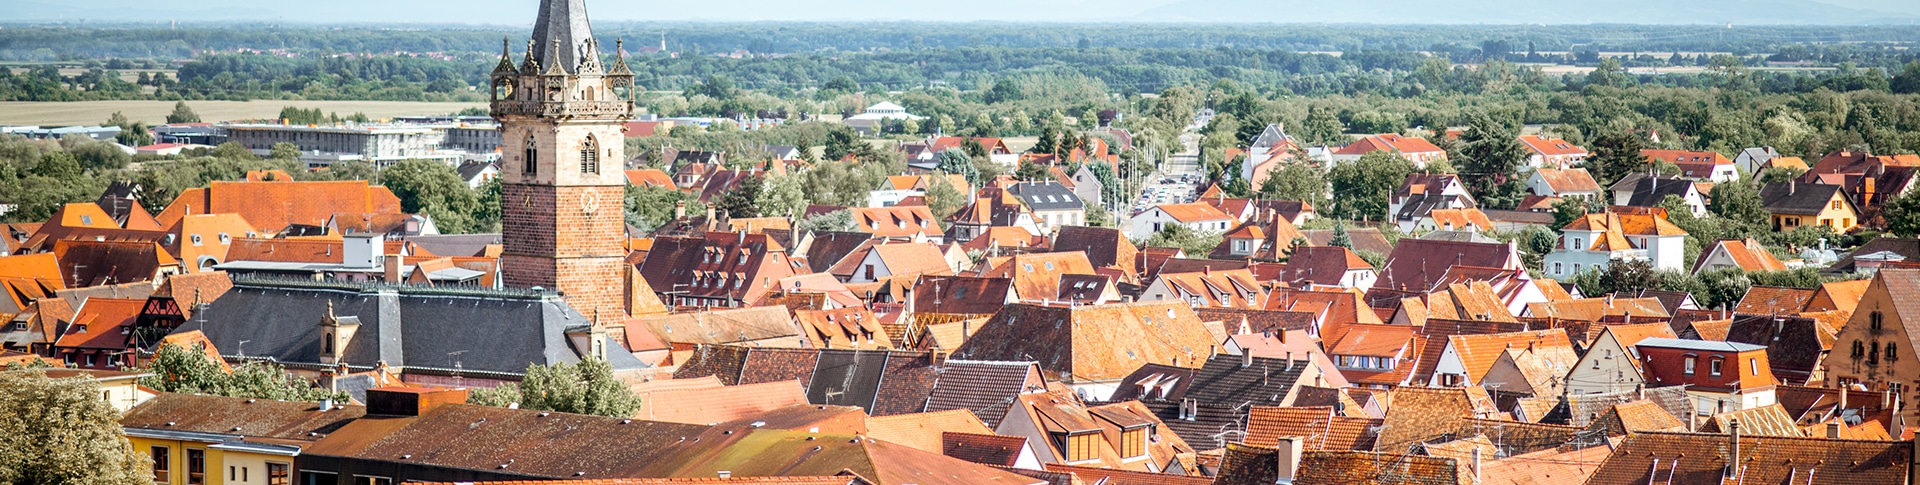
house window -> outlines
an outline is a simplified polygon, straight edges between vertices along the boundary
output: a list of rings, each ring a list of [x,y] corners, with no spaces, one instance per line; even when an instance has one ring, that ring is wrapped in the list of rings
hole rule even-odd
[[[186,449],[187,483],[190,485],[200,485],[205,483],[205,450],[195,449]]]
[[[1750,368],[1750,375],[1757,376],[1758,374],[1757,358],[1750,358],[1749,366]]]
[[[1897,348],[1895,343],[1890,342],[1885,344],[1884,359],[1889,362],[1892,362],[1896,360],[1896,352]]]
[[[1554,274],[1558,275],[1560,274],[1564,274],[1564,268],[1563,263],[1559,262],[1555,262],[1553,265],[1554,271],[1553,269]]]
[[[1099,436],[1099,432],[1086,432],[1068,435],[1065,439],[1066,459],[1070,462],[1076,462],[1098,459],[1097,449]]]
[[[282,463],[268,462],[266,466],[268,480],[267,485],[291,485],[290,478],[290,464]]]
[[[1151,427],[1143,427],[1141,428],[1123,431],[1121,438],[1121,451],[1122,458],[1133,458],[1147,455],[1146,448],[1146,444],[1148,432]]]
[[[152,461],[153,483],[166,483],[170,482],[170,448],[165,446],[152,446],[150,450],[150,454]]]
[[[1883,313],[1876,310],[1869,313],[1869,329],[1872,331],[1877,332],[1881,330],[1883,325]]]
[[[392,479],[388,477],[367,476],[359,475],[355,475],[355,481],[354,485],[392,485]]]
[[[585,139],[580,154],[580,171],[584,174],[599,174],[599,162],[598,145],[596,139],[590,135]]]
[[[223,232],[218,234],[218,238],[221,244],[225,245],[231,243],[231,238],[229,234]]]
[[[1720,377],[1722,374],[1722,360],[1716,358],[1710,361],[1710,368],[1709,372],[1711,377]]]
[[[1696,357],[1690,356],[1684,357],[1684,365],[1683,374],[1690,376],[1695,374],[1696,361]]]
[[[1850,356],[1854,359],[1859,359],[1865,356],[1865,347],[1862,341],[1857,340],[1853,342]]]
[[[1577,237],[1573,239],[1573,247],[1568,249],[1587,249],[1582,238],[1577,238]]]
[[[1836,210],[1841,209],[1842,202],[1838,200],[1831,201],[1831,209]]]
[[[1572,272],[1578,274],[1582,269],[1582,263],[1574,263],[1572,266]]]
[[[523,156],[522,161],[523,174],[530,175],[537,174],[537,145],[533,137],[529,135],[524,144]]]
[[[875,280],[875,269],[874,265],[869,264],[864,266],[864,273],[865,279],[870,280]]]

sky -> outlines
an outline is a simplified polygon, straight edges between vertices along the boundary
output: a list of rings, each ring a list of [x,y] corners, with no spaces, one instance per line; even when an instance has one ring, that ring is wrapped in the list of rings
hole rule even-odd
[[[1348,22],[1352,23],[1535,24],[1638,23],[1661,24],[1920,24],[1920,0],[1593,0],[1577,2],[1554,0],[1356,0],[1329,3],[1322,0],[968,0],[954,1],[858,0],[748,0],[686,1],[588,0],[588,9],[596,21],[860,21],[865,20],[1107,22]],[[171,20],[257,21],[299,23],[401,23],[530,25],[537,0],[330,0],[326,2],[230,0],[4,0],[15,6],[0,21],[165,22]]]

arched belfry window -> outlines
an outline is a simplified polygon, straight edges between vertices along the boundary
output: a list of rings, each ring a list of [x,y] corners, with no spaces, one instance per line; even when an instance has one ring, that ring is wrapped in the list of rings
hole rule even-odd
[[[599,174],[599,150],[597,141],[593,136],[589,135],[584,141],[580,153],[580,172],[584,174]]]
[[[537,173],[537,147],[536,140],[530,134],[526,140],[524,149],[522,166],[524,174],[532,175]]]

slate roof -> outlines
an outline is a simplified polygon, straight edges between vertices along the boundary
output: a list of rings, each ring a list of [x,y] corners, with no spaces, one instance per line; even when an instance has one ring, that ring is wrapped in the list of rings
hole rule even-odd
[[[1903,483],[1907,477],[1913,441],[1860,441],[1742,435],[1739,441],[1742,476],[1735,480],[1747,483],[1785,483],[1790,475],[1802,477],[1814,472],[1822,483]],[[1654,479],[1652,462],[1661,461],[1658,478],[1662,481],[1671,476],[1674,483],[1721,483],[1731,453],[1729,437],[1724,435],[1652,432],[1629,435],[1586,483],[1594,485],[1642,485]]]
[[[342,352],[344,363],[368,368],[383,361],[393,368],[411,367],[518,375],[529,366],[578,361],[586,349],[573,349],[566,332],[590,323],[557,295],[483,289],[433,289],[381,285],[257,279],[235,281],[233,288],[173,333],[201,330],[218,348],[240,354],[240,341],[247,341],[244,351],[248,357],[270,357],[287,364],[319,364],[322,320],[327,314],[358,317],[361,327]],[[645,366],[610,339],[607,354],[617,370]],[[455,352],[485,347],[486,352]]]
[[[404,240],[430,252],[435,255],[446,256],[488,256],[489,246],[503,244],[501,234],[494,233],[484,234],[456,234],[420,235],[406,236]]]
[[[1007,188],[1008,192],[1018,197],[1033,211],[1080,210],[1085,210],[1085,203],[1066,186],[1052,181],[1042,181],[1038,182],[1023,182],[1012,185]]]
[[[1776,214],[1809,215],[1817,215],[1828,209],[1828,204],[1842,188],[1837,185],[1815,184],[1792,182],[1773,182],[1764,185],[1760,190],[1763,207],[1769,212]]]
[[[1632,191],[1626,206],[1643,207],[1656,207],[1669,195],[1684,196],[1692,190],[1694,181],[1677,177],[1651,177],[1643,173],[1636,172],[1625,176],[1609,188],[1612,192]]]
[[[1011,404],[1011,397],[1036,387],[1045,388],[1037,370],[1032,362],[1008,362],[948,360],[926,400],[925,410],[929,412],[964,409],[970,411],[989,426],[997,429]]]
[[[1617,404],[1643,400],[1651,400],[1675,417],[1691,416],[1694,409],[1692,400],[1686,392],[1686,385],[1650,388],[1640,392],[1631,390],[1613,393],[1570,394],[1543,417],[1541,423],[1586,427],[1591,425],[1595,419]]]

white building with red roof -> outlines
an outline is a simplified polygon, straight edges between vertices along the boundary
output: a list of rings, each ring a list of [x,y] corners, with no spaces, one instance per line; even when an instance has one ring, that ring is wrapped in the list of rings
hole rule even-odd
[[[1333,150],[1330,157],[1335,164],[1356,161],[1366,154],[1378,151],[1385,151],[1402,157],[1420,168],[1424,168],[1428,162],[1446,160],[1446,154],[1444,150],[1421,138],[1407,137],[1390,133],[1367,136],[1349,145]]]
[[[1581,147],[1570,143],[1565,140],[1537,135],[1523,135],[1518,138],[1530,153],[1527,161],[1528,165],[1535,168],[1547,167],[1564,169],[1579,163],[1589,155],[1588,151]]]

